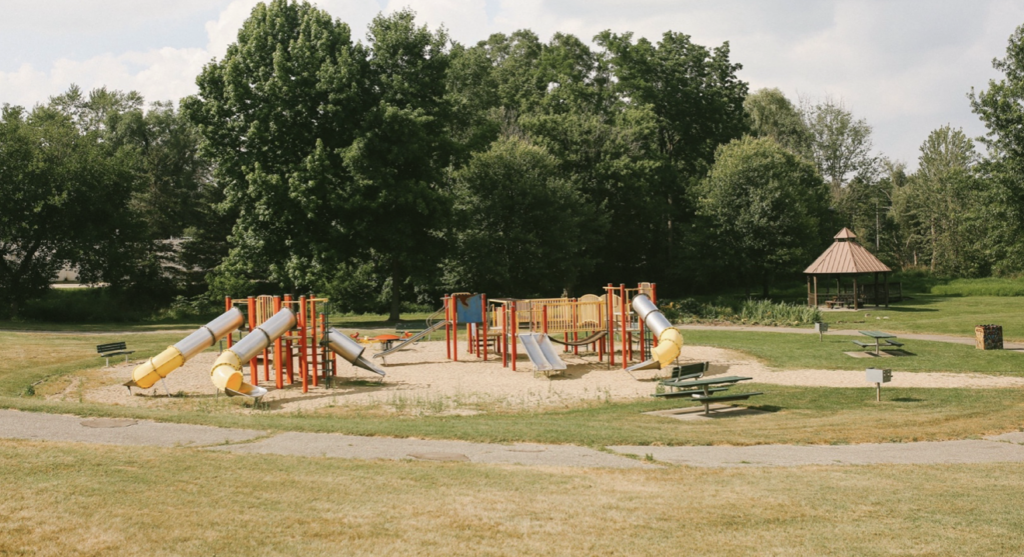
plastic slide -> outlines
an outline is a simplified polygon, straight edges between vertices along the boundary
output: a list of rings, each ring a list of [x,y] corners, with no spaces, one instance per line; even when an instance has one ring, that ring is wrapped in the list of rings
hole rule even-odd
[[[386,373],[362,356],[365,347],[346,335],[333,328],[329,328],[328,334],[322,342],[332,351],[346,360],[353,365],[367,370],[377,374],[383,377]]]
[[[211,380],[217,388],[230,396],[246,396],[258,399],[267,393],[266,389],[243,382],[242,366],[264,350],[272,342],[296,326],[296,317],[291,309],[285,307],[230,348],[221,353],[211,369]]]
[[[381,358],[399,350],[406,345],[413,343],[421,339],[430,333],[439,329],[445,325],[448,321],[442,321],[435,323],[426,329],[407,339],[403,339],[403,341],[397,344],[393,345],[390,349],[373,354],[372,358]]]
[[[683,345],[683,338],[681,334],[658,309],[646,294],[639,294],[632,301],[632,307],[647,326],[658,339],[658,345],[652,350],[651,359],[628,368],[627,371],[647,369],[661,369],[671,364],[679,354]]]
[[[136,367],[133,372],[132,379],[123,384],[130,388],[134,386],[145,389],[152,387],[155,383],[169,374],[190,359],[232,332],[243,324],[243,315],[237,308],[233,308],[206,325],[200,328],[176,344],[169,347],[161,353]]]
[[[552,345],[548,336],[542,333],[521,333],[518,336],[525,349],[530,360],[538,371],[563,370],[567,369],[566,364],[561,359]]]

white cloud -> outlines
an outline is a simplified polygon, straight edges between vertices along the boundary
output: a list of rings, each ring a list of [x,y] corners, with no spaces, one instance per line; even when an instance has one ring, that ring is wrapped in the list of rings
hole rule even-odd
[[[435,28],[443,23],[453,39],[471,45],[493,33],[530,28],[545,42],[557,31],[572,33],[586,41],[605,28],[658,40],[667,29],[692,35],[694,42],[711,47],[730,41],[733,61],[744,64],[740,75],[753,88],[778,87],[795,100],[799,94],[819,97],[826,93],[842,97],[857,116],[866,118],[875,128],[875,146],[886,154],[915,163],[917,148],[930,130],[949,122],[977,135],[982,129],[964,97],[971,87],[982,88],[997,74],[991,69],[990,59],[1003,56],[1008,35],[1024,20],[1024,5],[1013,0],[946,1],[814,0],[689,0],[636,0],[628,3],[609,0],[321,0],[314,3],[351,26],[353,40],[364,40],[368,22],[380,11],[388,13],[407,6],[416,11],[420,22]],[[139,90],[148,100],[177,99],[196,90],[194,79],[207,61],[222,56],[258,0],[180,0],[172,3],[129,0],[41,0],[8,7],[0,24],[0,49],[21,49],[7,72],[0,72],[0,101],[30,106],[64,90],[73,82],[87,89],[100,86]],[[195,30],[197,16],[206,36],[173,48],[165,44],[146,44],[143,28],[171,21]],[[105,52],[79,48],[100,35],[125,37],[121,44],[140,44],[135,48]],[[67,50],[35,63],[22,63],[26,51],[44,51],[42,46]],[[38,33],[40,45],[29,44]]]

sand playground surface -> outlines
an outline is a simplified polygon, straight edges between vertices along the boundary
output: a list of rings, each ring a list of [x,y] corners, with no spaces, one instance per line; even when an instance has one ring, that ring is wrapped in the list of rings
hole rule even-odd
[[[439,413],[472,414],[471,406],[483,404],[514,409],[533,409],[567,407],[590,401],[623,401],[649,398],[666,371],[656,370],[627,373],[618,365],[613,368],[598,361],[595,354],[561,354],[569,369],[559,375],[546,376],[536,371],[525,355],[520,354],[516,371],[502,367],[500,359],[490,355],[488,362],[461,352],[459,362],[447,361],[443,341],[417,343],[388,356],[382,368],[388,373],[381,383],[378,375],[351,366],[339,357],[338,376],[332,389],[321,385],[303,393],[296,373],[296,384],[275,390],[273,380],[260,382],[270,392],[262,399],[270,410],[299,411],[329,406],[430,407]],[[216,397],[216,389],[209,380],[210,368],[218,353],[208,350],[169,375],[165,382],[147,390],[134,389],[132,395],[120,384],[128,380],[137,362],[119,365],[103,371],[102,386],[78,385],[84,401],[130,406],[164,405],[179,400],[199,400]],[[696,346],[684,346],[679,362],[711,361],[708,377],[723,374],[751,377],[757,383],[802,386],[847,387],[867,388],[864,370],[773,370],[747,355],[724,349]],[[955,373],[895,372],[890,387],[971,388],[1024,387],[1024,378]],[[374,349],[369,347],[363,356],[371,356]],[[380,358],[372,360],[380,366]]]

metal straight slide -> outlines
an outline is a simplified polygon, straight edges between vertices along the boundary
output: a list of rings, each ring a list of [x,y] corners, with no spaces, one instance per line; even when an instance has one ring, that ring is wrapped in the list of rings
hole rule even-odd
[[[558,355],[547,335],[542,333],[521,333],[518,336],[525,349],[530,360],[538,371],[564,370],[568,368]]]
[[[416,342],[432,332],[439,329],[448,323],[447,321],[442,321],[435,323],[426,329],[407,339],[405,339],[401,342],[392,346],[390,349],[373,354],[372,358],[381,358],[399,350],[406,345]]]

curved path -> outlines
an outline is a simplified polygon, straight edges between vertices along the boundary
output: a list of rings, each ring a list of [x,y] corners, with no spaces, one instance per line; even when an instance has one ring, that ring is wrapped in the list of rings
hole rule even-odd
[[[681,330],[730,331],[784,333],[818,335],[816,331],[812,329],[792,327],[761,326],[755,325],[718,325],[680,324],[675,327]],[[904,339],[940,342],[969,345],[975,345],[975,339],[971,337],[966,337],[950,335],[918,333],[898,333],[899,338]],[[855,329],[828,330],[824,335],[829,336],[850,336],[859,337],[863,336]],[[1004,341],[1004,349],[1011,350],[1024,350],[1024,343]]]
[[[406,459],[543,466],[651,469],[658,465],[620,455],[633,455],[666,463],[705,467],[835,465],[868,464],[929,464],[1007,462],[1024,462],[1024,432],[1009,433],[978,440],[833,446],[822,445],[705,446],[668,447],[636,446],[607,447],[615,454],[578,446],[523,443],[507,445],[441,440],[405,439],[328,434],[286,432],[271,434],[262,431],[152,422],[132,419],[84,418],[74,416],[0,410],[0,438],[45,441],[168,447],[187,447],[253,454],[272,454],[318,457],[400,460]]]

